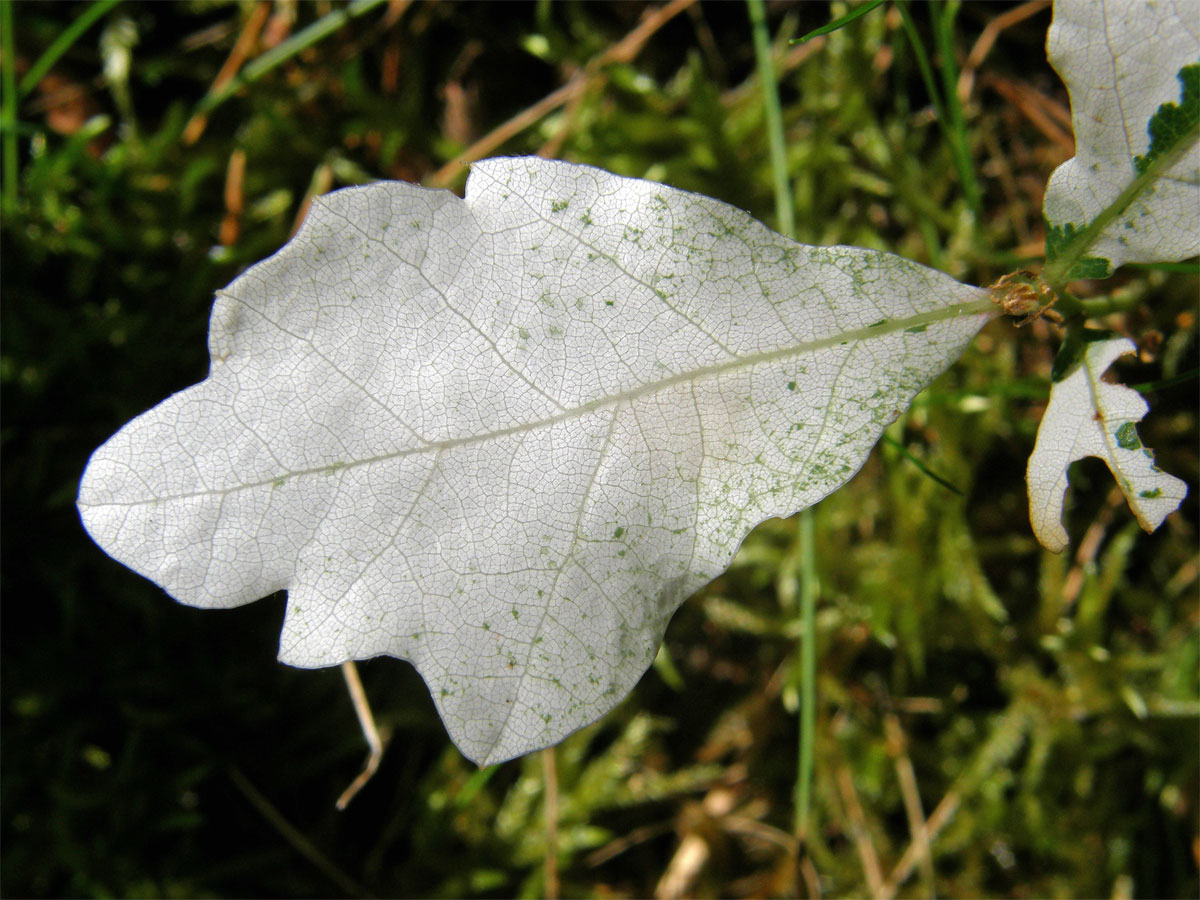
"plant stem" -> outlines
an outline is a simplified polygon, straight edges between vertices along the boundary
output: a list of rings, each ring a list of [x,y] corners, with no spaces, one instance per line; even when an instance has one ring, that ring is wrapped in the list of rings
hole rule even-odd
[[[4,0],[0,5],[0,29],[2,33],[2,51],[3,57],[0,61],[2,84],[0,88],[2,95],[2,109],[0,126],[3,132],[2,152],[3,160],[2,189],[3,193],[2,206],[5,215],[11,215],[16,206],[18,183],[18,145],[16,128],[17,122],[17,94],[15,72],[15,43],[13,33],[13,0]]]
[[[23,76],[18,87],[18,95],[23,98],[31,92],[62,55],[78,40],[87,29],[122,0],[97,0],[82,10],[79,16],[65,29],[58,36]]]
[[[790,44],[802,44],[816,37],[826,35],[838,30],[872,11],[884,2],[884,0],[866,0],[868,1],[854,8],[844,15],[806,34],[800,38],[791,40]]]
[[[558,790],[555,747],[551,746],[541,750],[542,757],[545,788],[544,802],[545,848],[545,897],[549,900],[557,900],[559,895],[558,854]]]
[[[766,122],[773,177],[778,231],[793,240],[795,233],[794,212],[786,158],[785,139],[775,69],[771,51],[770,37],[766,22],[764,0],[747,0]]]
[[[897,4],[905,32],[913,51],[917,65],[949,148],[969,208],[977,217],[980,211],[980,193],[965,136],[965,124],[956,94],[957,70],[953,54],[953,20],[957,10],[957,4],[944,6],[930,5],[945,91],[940,88],[931,63],[907,3],[898,0]]]
[[[336,9],[273,48],[265,52],[244,67],[239,75],[204,96],[193,111],[192,118],[207,114],[239,90],[302,51],[315,44],[335,31],[351,20],[365,14],[383,2],[383,0],[354,0],[354,2]]]
[[[799,544],[800,564],[800,622],[801,626],[799,675],[800,681],[800,714],[794,825],[793,831],[798,841],[803,842],[807,836],[814,769],[815,722],[816,716],[816,655],[815,610],[818,591],[816,572],[814,518],[812,508],[802,510],[798,517],[796,540]]]
[[[977,219],[981,212],[981,192],[972,161],[967,136],[967,131],[962,106],[958,98],[957,85],[959,74],[956,62],[954,44],[954,21],[959,8],[958,1],[929,6],[934,28],[934,34],[940,65],[944,101],[943,106],[947,118],[942,125],[954,158],[968,207]]]
[[[807,832],[813,782],[816,696],[815,691],[816,646],[815,639],[815,609],[817,592],[813,514],[810,508],[799,512],[796,537],[800,568],[800,638],[798,684],[800,699],[799,738],[795,792],[794,834],[801,843]],[[775,191],[777,220],[782,234],[794,240],[795,220],[786,159],[784,130],[763,0],[747,0],[767,126]]]

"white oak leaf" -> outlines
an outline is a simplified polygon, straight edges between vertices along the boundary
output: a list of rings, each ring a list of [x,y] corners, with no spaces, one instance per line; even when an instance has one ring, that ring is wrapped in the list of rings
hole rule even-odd
[[[77,499],[85,527],[104,550],[191,606],[232,607],[285,588],[289,594],[278,657],[291,665],[315,667],[385,654],[410,660],[423,676],[452,739],[471,760],[492,764],[556,742],[618,704],[652,661],[670,616],[683,599],[721,572],[755,523],[809,506],[848,480],[911,398],[954,360],[990,314],[986,292],[887,253],[797,245],[723,202],[557,160],[490,159],[473,166],[464,198],[398,182],[346,189],[318,199],[296,239],[219,291],[210,321],[210,377],[133,420],[94,453]]]
[[[1048,56],[1069,90],[1077,156],[1058,167],[1050,178],[1044,201],[1048,268],[1062,255],[1074,263],[1062,278],[1105,277],[1124,262],[1176,261],[1200,254],[1200,19],[1195,0],[1057,0],[1048,39]]]
[[[1142,528],[1152,533],[1187,495],[1187,483],[1158,469],[1152,452],[1141,444],[1136,427],[1150,407],[1138,392],[1125,386],[1101,381],[1102,375],[1119,356],[1135,351],[1135,345],[1129,339],[1119,338],[1088,343],[1080,364],[1053,387],[1027,469],[1031,521],[1036,537],[1047,548],[1058,553],[1068,545],[1068,536],[1062,520],[1065,495],[1068,484],[1067,471],[1069,464],[1090,455],[1105,460]]]

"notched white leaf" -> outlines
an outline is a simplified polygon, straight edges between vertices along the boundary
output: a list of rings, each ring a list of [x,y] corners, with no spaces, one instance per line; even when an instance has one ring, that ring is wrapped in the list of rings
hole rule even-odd
[[[1141,445],[1136,426],[1150,408],[1137,390],[1100,380],[1103,374],[1118,357],[1136,350],[1132,341],[1121,338],[1089,343],[1080,364],[1053,387],[1027,470],[1031,522],[1036,536],[1046,548],[1059,553],[1069,542],[1062,520],[1069,464],[1090,455],[1105,460],[1142,528],[1151,533],[1180,505],[1188,490],[1183,481],[1160,470],[1155,464],[1153,452]]]
[[[722,571],[751,526],[810,505],[852,477],[887,424],[960,353],[991,310],[987,293],[892,255],[859,249],[806,247],[785,239],[736,209],[708,198],[583,166],[537,159],[494,159],[474,165],[464,198],[397,182],[341,190],[318,200],[297,238],[218,293],[210,328],[211,376],[131,422],[95,453],[80,485],[79,506],[86,529],[107,552],[192,606],[232,607],[285,588],[289,594],[279,658],[297,666],[324,666],[385,654],[410,660],[423,675],[454,742],[474,761],[491,764],[555,742],[614,707],[651,663],[670,615],[683,599]]]
[[[1200,145],[1197,138],[1197,79],[1200,75],[1200,20],[1194,0],[1057,0],[1048,40],[1048,56],[1069,90],[1077,155],[1054,171],[1047,187],[1043,209],[1047,223],[1047,260],[1052,262],[1086,231],[1096,231],[1082,243],[1086,255],[1073,268],[1070,277],[1103,277],[1125,262],[1177,261],[1200,254]]]

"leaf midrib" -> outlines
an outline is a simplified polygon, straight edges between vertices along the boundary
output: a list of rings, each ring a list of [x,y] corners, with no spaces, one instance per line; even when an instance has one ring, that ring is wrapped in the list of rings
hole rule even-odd
[[[955,304],[831,335],[827,337],[735,358],[721,363],[689,370],[600,398],[535,421],[497,429],[481,434],[430,442],[420,446],[351,461],[334,461],[306,469],[292,470],[267,478],[222,489],[202,490],[126,502],[78,503],[81,508],[104,507],[130,508],[158,503],[231,494],[239,491],[274,486],[280,481],[317,474],[339,474],[361,466],[501,439],[511,435],[538,430],[609,406],[633,401],[679,384],[697,382],[738,370],[819,351],[833,347],[918,328],[966,316],[994,313],[998,309],[988,296],[975,301]]]

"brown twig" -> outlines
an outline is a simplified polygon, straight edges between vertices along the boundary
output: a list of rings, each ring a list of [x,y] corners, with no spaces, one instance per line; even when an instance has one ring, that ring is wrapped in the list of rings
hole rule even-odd
[[[972,92],[977,71],[1003,31],[1012,26],[1040,12],[1050,6],[1051,0],[1027,0],[1029,1],[1011,9],[991,20],[981,33],[963,65],[957,85],[956,90],[960,102],[966,104]]]
[[[1115,512],[1123,500],[1123,493],[1117,485],[1110,490],[1103,506],[1089,525],[1077,548],[1074,563],[1063,582],[1061,612],[1066,613],[1074,605],[1085,583],[1087,571],[1096,558],[1105,534]]]
[[[226,86],[236,75],[250,54],[271,11],[271,3],[259,2],[253,8],[230,54],[215,78],[209,90],[210,94],[216,93]],[[207,116],[203,114],[195,114],[185,126],[181,139],[185,146],[193,144],[202,135],[207,123]]]
[[[899,886],[908,878],[926,850],[940,831],[950,822],[960,805],[961,797],[956,789],[951,788],[943,797],[941,801],[916,835],[887,880],[882,887],[879,896],[885,900],[894,897]]]
[[[996,91],[1009,103],[1024,115],[1027,120],[1053,144],[1064,160],[1074,153],[1074,139],[1071,132],[1070,113],[1064,106],[1051,98],[1047,97],[1028,85],[986,73],[982,83]]]
[[[659,30],[670,20],[693,4],[697,0],[672,0],[664,6],[654,9],[644,16],[643,20],[620,41],[594,57],[564,85],[508,120],[475,142],[454,160],[446,164],[431,176],[426,183],[436,187],[448,187],[457,181],[465,166],[488,155],[516,135],[591,87],[593,80],[603,78],[602,68],[613,63],[626,63],[635,58],[652,35]]]
[[[303,224],[311,207],[313,199],[329,191],[332,185],[333,179],[332,166],[327,162],[323,162],[315,171],[308,188],[295,217],[289,238],[294,237]]]
[[[363,896],[364,888],[340,869],[263,795],[237,767],[229,766],[226,772],[234,785],[255,809],[280,835],[290,846],[349,896]]]
[[[710,852],[708,844],[701,835],[693,832],[684,836],[655,889],[655,900],[677,900],[688,895],[691,887],[708,859]]]
[[[851,828],[851,835],[857,850],[872,898],[879,898],[883,896],[884,883],[878,856],[871,839],[863,810],[853,783],[853,776],[848,766],[837,765],[835,779],[844,804]]]
[[[934,873],[928,840],[923,840],[926,824],[914,767],[906,749],[907,742],[898,718],[894,713],[888,713],[884,719],[888,754],[893,758],[914,846],[917,852],[922,878],[927,896],[936,897]]]
[[[369,754],[362,771],[336,801],[336,809],[343,810],[377,770],[384,750],[384,741],[376,727],[372,713],[354,661],[346,661],[341,667],[360,725],[369,748]]]
[[[226,211],[221,223],[219,233],[219,240],[222,245],[228,247],[237,243],[240,227],[240,220],[244,207],[244,180],[246,164],[246,152],[238,147],[231,154],[228,162],[224,192],[224,200]]]

